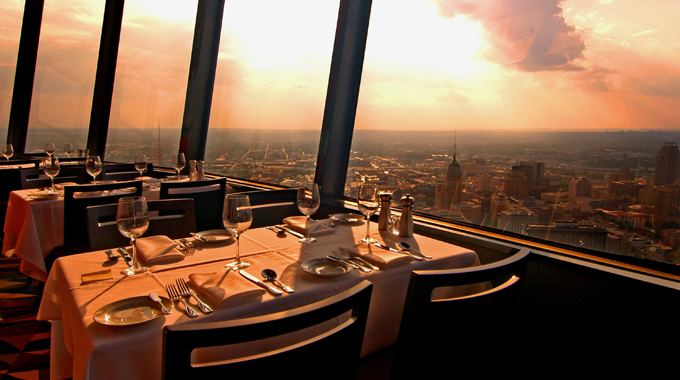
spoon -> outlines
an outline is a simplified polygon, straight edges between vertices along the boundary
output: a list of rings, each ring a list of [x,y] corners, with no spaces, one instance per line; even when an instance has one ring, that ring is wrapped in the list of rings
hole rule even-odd
[[[415,249],[412,249],[408,243],[401,241],[396,244],[398,245],[400,249],[411,252],[415,253],[425,258],[431,259],[434,257],[426,255]]]
[[[293,293],[295,289],[289,288],[291,287],[285,285],[276,279],[277,275],[275,271],[271,269],[264,269],[261,273],[261,274],[265,280],[270,281],[272,281],[280,287],[286,292],[289,293]]]
[[[171,312],[171,311],[167,309],[160,299],[156,293],[153,293],[149,294],[149,296],[153,301],[157,302],[161,306],[163,314],[167,315],[172,313]]]

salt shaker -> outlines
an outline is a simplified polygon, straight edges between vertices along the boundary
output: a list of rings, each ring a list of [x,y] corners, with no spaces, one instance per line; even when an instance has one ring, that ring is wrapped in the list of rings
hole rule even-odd
[[[197,164],[197,181],[201,181],[205,179],[205,175],[203,167],[204,163],[204,161],[202,160],[198,160],[196,166]]]
[[[399,232],[399,236],[404,237],[409,237],[413,236],[414,226],[413,220],[412,209],[414,202],[414,198],[407,194],[401,198],[402,209],[402,213],[400,219]]]
[[[197,169],[197,165],[196,160],[191,160],[189,161],[190,175],[190,181],[197,181],[197,175],[198,177]]]
[[[391,192],[381,192],[379,196],[380,196],[380,211],[378,221],[378,230],[383,231],[387,231],[389,228],[391,212],[390,207],[392,196]]]

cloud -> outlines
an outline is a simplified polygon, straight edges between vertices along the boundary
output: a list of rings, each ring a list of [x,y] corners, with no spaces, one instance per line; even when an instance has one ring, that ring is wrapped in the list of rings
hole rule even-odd
[[[585,47],[581,34],[571,25],[567,24],[563,16],[563,10],[560,6],[563,0],[490,0],[484,1],[462,0],[433,0],[437,5],[440,13],[447,17],[455,17],[461,15],[480,22],[488,32],[487,37],[491,43],[493,51],[486,58],[502,64],[511,65],[523,71],[581,71],[585,69],[576,63],[582,58]]]
[[[617,72],[613,70],[595,65],[594,67],[578,73],[575,77],[586,91],[593,92],[609,92],[615,90],[614,80],[612,78]]]

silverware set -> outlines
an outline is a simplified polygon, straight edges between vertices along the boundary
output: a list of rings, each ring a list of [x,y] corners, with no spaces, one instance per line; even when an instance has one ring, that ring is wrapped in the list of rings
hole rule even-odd
[[[349,255],[343,247],[337,247],[339,249],[333,250],[331,254],[326,257],[332,260],[342,262],[352,267],[365,273],[368,273],[374,270],[379,270],[379,268],[358,257],[353,257]]]
[[[179,239],[179,246],[176,247],[177,250],[185,256],[192,256],[195,252],[197,250],[197,246],[195,243],[187,241],[186,239],[182,238],[183,239]]]
[[[166,290],[171,301],[182,303],[188,316],[193,318],[199,315],[197,311],[183,298],[186,297],[191,297],[195,299],[201,311],[205,314],[213,313],[213,309],[211,308],[197,297],[194,292],[190,289],[184,279],[181,278],[176,280],[177,287],[175,284],[169,284],[165,286]]]

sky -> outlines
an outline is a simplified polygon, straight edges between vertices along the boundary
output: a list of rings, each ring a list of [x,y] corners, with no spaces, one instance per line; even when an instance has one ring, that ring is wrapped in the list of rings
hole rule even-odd
[[[401,130],[531,129],[564,130],[679,129],[680,121],[680,5],[676,0],[423,0],[373,0],[356,123],[356,129]],[[339,1],[297,0],[226,1],[210,128],[291,129],[321,129]],[[111,123],[120,132],[131,129],[177,128],[181,126],[197,1],[126,0]],[[30,130],[88,126],[104,0],[46,0]],[[7,127],[23,0],[0,1],[0,130]]]

